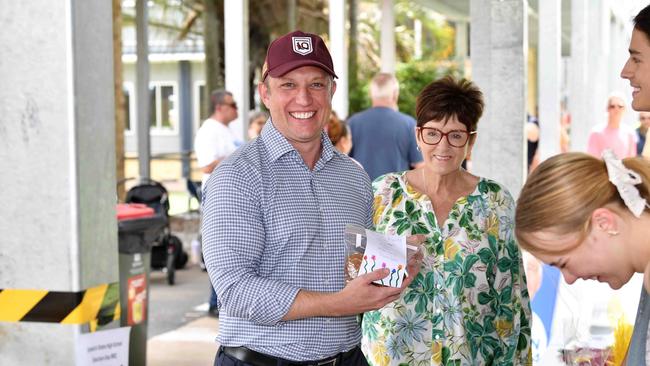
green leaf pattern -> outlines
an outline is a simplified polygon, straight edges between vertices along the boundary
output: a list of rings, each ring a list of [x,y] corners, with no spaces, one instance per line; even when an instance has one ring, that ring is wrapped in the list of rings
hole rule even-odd
[[[514,201],[507,190],[497,182],[481,178],[474,192],[457,200],[444,224],[438,223],[427,197],[416,192],[405,183],[403,172],[387,174],[373,181],[377,218],[375,230],[386,233],[404,235],[424,234],[428,237],[424,245],[425,257],[421,271],[399,299],[379,310],[364,313],[362,325],[362,350],[372,366],[397,365],[530,365],[530,308],[520,253],[513,232]]]

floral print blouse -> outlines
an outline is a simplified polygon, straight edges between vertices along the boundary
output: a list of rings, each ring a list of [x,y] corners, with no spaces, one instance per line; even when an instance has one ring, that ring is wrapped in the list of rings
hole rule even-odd
[[[371,365],[532,365],[530,355],[530,308],[520,251],[514,236],[514,202],[508,191],[498,183],[482,177],[473,193],[456,201],[443,225],[438,224],[429,197],[415,191],[404,179],[405,172],[384,175],[373,182],[374,198],[374,226],[378,232],[402,235],[425,234],[424,258],[420,273],[398,300],[379,310],[365,313],[362,322],[362,350]]]

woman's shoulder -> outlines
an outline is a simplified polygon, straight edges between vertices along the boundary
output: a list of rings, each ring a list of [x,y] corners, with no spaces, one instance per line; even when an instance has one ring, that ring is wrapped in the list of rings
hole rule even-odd
[[[399,182],[403,177],[405,173],[406,172],[390,172],[392,173],[387,173],[376,178],[373,182],[373,186],[390,186],[395,182]]]

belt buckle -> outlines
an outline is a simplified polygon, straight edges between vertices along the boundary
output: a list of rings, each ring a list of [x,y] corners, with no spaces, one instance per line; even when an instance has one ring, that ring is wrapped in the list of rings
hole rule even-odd
[[[326,361],[323,361],[316,363],[316,366],[336,366],[337,360],[337,359],[335,356],[334,358]]]

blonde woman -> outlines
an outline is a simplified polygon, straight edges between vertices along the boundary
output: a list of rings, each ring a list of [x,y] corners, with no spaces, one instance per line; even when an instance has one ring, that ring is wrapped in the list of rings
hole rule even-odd
[[[557,267],[562,273],[567,283],[572,284],[578,279],[591,280],[608,283],[611,288],[618,289],[628,282],[634,273],[643,273],[650,259],[650,204],[650,162],[641,158],[617,159],[611,151],[606,151],[602,160],[586,154],[574,152],[557,155],[540,164],[529,177],[521,192],[517,204],[515,224],[518,241],[521,246],[547,264]],[[646,291],[642,291],[632,342],[628,354],[628,365],[646,365],[646,337],[650,315],[650,304]]]

